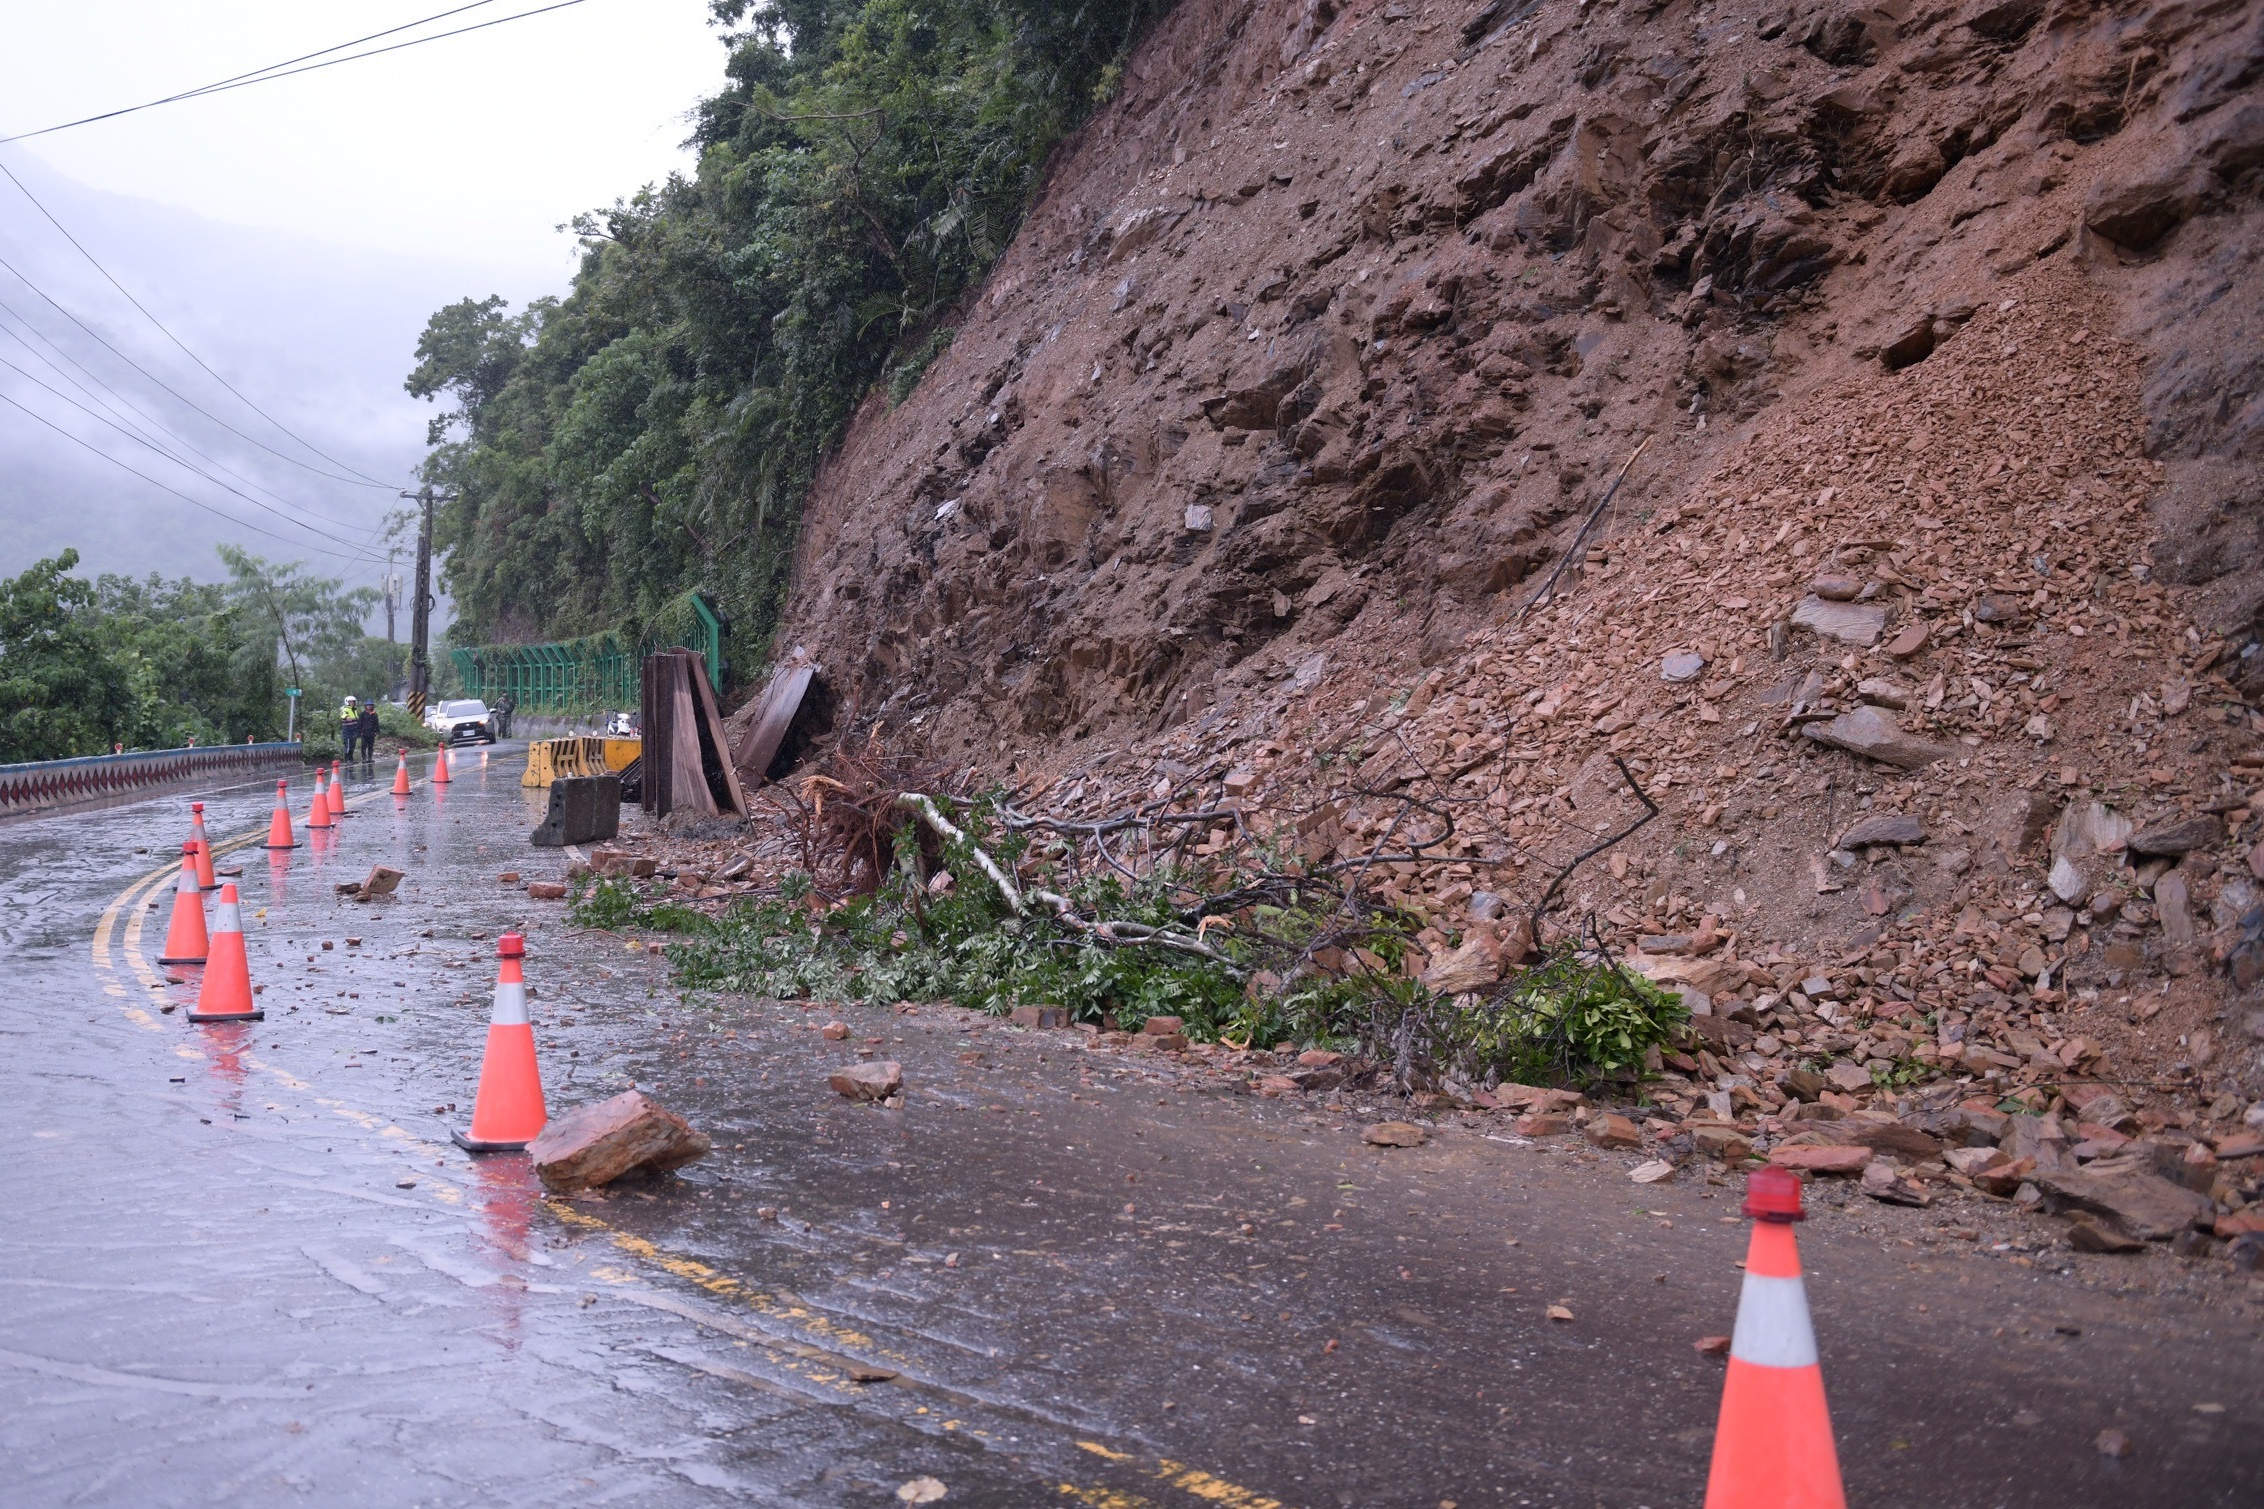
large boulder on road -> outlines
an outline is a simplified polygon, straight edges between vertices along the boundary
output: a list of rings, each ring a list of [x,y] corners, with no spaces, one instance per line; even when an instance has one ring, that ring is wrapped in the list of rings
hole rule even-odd
[[[552,1119],[528,1149],[541,1182],[554,1193],[566,1194],[606,1184],[629,1173],[659,1174],[673,1171],[706,1155],[713,1147],[709,1138],[638,1091],[632,1090]]]

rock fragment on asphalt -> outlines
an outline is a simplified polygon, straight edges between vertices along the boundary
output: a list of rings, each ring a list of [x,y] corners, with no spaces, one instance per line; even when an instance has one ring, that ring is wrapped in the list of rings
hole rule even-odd
[[[706,1155],[713,1148],[710,1139],[639,1091],[632,1090],[553,1118],[527,1150],[540,1180],[553,1193],[566,1194],[607,1184],[630,1173],[655,1175],[679,1169]]]
[[[1362,1133],[1362,1140],[1367,1144],[1380,1147],[1408,1148],[1421,1146],[1428,1140],[1429,1132],[1424,1128],[1412,1123],[1401,1121],[1387,1121],[1367,1126]]]
[[[901,1064],[891,1060],[852,1065],[835,1071],[829,1075],[828,1084],[832,1090],[850,1100],[863,1102],[884,1100],[902,1088]]]

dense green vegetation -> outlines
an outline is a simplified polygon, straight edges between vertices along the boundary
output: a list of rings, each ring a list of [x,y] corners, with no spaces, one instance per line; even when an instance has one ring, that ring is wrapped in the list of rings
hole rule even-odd
[[[1115,85],[1126,49],[1167,0],[712,0],[717,23],[733,30],[724,88],[696,111],[697,170],[577,221],[585,251],[570,293],[511,313],[500,298],[468,299],[435,313],[419,343],[409,392],[454,406],[432,422],[427,477],[459,494],[444,512],[439,536],[464,642],[523,641],[642,626],[667,600],[692,587],[707,590],[734,620],[737,661],[758,660],[774,620],[801,501],[819,460],[876,385],[900,399],[946,342],[952,307],[1011,240],[1053,148]]]
[[[1390,1067],[1409,1089],[1443,1073],[1469,1084],[1582,1082],[1641,1075],[1648,1054],[1679,1037],[1689,1017],[1680,1001],[1573,940],[1487,991],[1449,998],[1428,990],[1401,967],[1420,920],[1393,910],[1343,905],[1338,892],[1299,883],[1210,919],[1209,957],[1164,947],[1112,944],[1052,920],[1041,907],[1017,916],[964,841],[943,845],[936,859],[958,880],[942,895],[921,881],[917,837],[907,824],[895,834],[896,859],[873,892],[823,902],[805,876],[789,876],[777,895],[744,901],[715,916],[670,897],[667,883],[604,879],[578,883],[573,917],[582,926],[676,934],[668,953],[679,986],[763,997],[878,1002],[942,1000],[1000,1015],[1019,1005],[1062,1005],[1075,1020],[1136,1028],[1153,1014],[1180,1018],[1192,1038],[1269,1046],[1282,1042],[1349,1049]],[[1073,878],[1042,862],[1037,867],[1083,917],[1187,931],[1212,904],[1164,870],[1133,882],[1107,873]],[[996,797],[959,805],[954,817],[1003,865],[1016,868],[1026,855],[1023,838],[998,824]],[[1323,935],[1375,961],[1330,971],[1298,967]],[[1249,875],[1224,877],[1237,895]]]
[[[302,729],[310,735],[310,753],[337,746],[334,712],[342,695],[382,693],[394,678],[400,649],[366,635],[361,625],[377,596],[222,546],[231,579],[219,585],[104,575],[93,581],[72,574],[80,557],[70,549],[0,583],[0,764],[106,753],[119,744],[130,750],[282,738],[286,723],[286,686],[303,688]]]

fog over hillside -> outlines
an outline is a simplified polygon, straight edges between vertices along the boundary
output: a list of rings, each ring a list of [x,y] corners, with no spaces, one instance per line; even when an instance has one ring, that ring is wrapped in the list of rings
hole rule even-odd
[[[515,305],[563,286],[568,244],[554,266],[506,266],[337,245],[286,233],[219,223],[173,207],[98,191],[54,172],[21,149],[11,149],[7,164],[76,240],[186,346],[282,427],[252,410],[157,329],[11,184],[0,178],[0,275],[0,361],[0,393],[40,419],[0,402],[0,571],[11,575],[67,546],[79,549],[86,570],[218,579],[225,571],[213,547],[223,541],[357,584],[374,585],[385,564],[384,519],[413,485],[431,408],[402,391],[417,336],[432,310],[457,298],[501,293]],[[122,431],[137,430],[210,476],[200,476]],[[413,537],[403,536],[401,570],[413,561]],[[219,511],[209,512],[155,484],[163,483]],[[135,478],[88,446],[155,479]]]

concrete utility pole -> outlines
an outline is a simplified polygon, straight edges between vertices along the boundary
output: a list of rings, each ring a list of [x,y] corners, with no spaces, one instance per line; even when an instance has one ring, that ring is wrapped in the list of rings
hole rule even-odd
[[[397,643],[396,616],[404,581],[396,568],[398,549],[389,549],[388,569],[381,579],[380,586],[384,598],[387,617],[387,639],[389,648],[386,667],[386,694],[390,696],[404,685],[400,665],[393,652],[393,646]]]
[[[421,504],[421,523],[418,538],[415,571],[415,593],[412,603],[412,631],[408,697],[408,707],[412,717],[421,721],[425,712],[430,683],[429,644],[431,598],[430,587],[431,554],[435,496],[428,484],[417,496]]]

